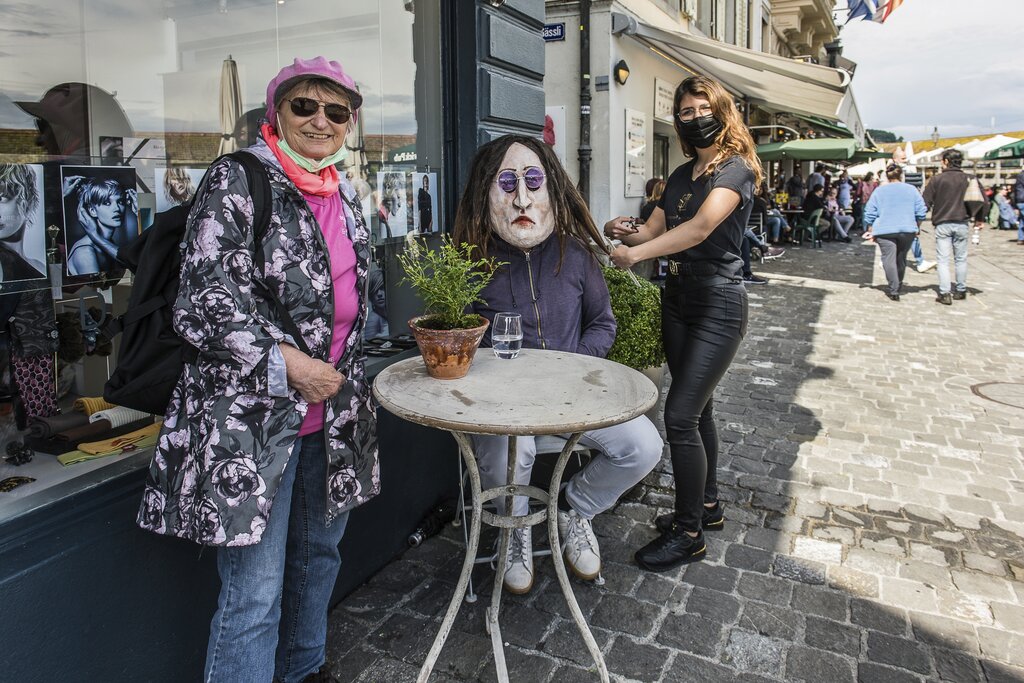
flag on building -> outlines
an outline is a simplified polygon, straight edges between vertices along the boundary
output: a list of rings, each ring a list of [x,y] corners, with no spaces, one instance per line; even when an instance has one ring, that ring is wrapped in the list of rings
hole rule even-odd
[[[873,19],[874,15],[877,10],[874,0],[848,0],[848,13],[849,11],[846,24],[856,19],[869,20]]]
[[[902,5],[903,0],[882,0],[879,5],[872,18],[872,20],[878,23],[884,23],[898,7]]]

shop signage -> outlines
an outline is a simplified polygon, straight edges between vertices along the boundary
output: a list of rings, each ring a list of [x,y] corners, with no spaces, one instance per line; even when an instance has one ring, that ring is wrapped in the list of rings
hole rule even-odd
[[[653,115],[656,120],[672,123],[672,113],[674,92],[675,88],[671,82],[655,78],[655,93]]]
[[[545,24],[541,34],[543,38],[546,42],[565,41],[565,23]]]
[[[645,113],[637,110],[625,109],[625,174],[624,197],[643,197],[646,178],[646,162],[647,118]]]

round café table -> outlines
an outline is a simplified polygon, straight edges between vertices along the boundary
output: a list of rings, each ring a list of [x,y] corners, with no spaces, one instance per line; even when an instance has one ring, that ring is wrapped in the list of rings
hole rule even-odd
[[[455,380],[438,380],[428,376],[420,356],[393,364],[378,374],[372,391],[383,409],[412,422],[449,431],[457,441],[469,476],[473,514],[463,567],[443,622],[417,678],[420,683],[427,681],[453,625],[465,595],[477,553],[482,522],[502,529],[491,604],[486,613],[486,626],[492,642],[498,680],[506,683],[508,677],[499,622],[503,578],[511,530],[548,522],[549,547],[562,593],[604,683],[609,680],[606,664],[574,596],[562,558],[557,521],[557,501],[562,475],[572,451],[583,432],[622,423],[643,414],[656,403],[660,392],[646,376],[623,365],[600,358],[564,352],[524,349],[515,360],[497,359],[489,349],[479,349],[468,376]],[[548,490],[513,483],[516,464],[516,435],[562,435],[568,439],[557,460]],[[509,452],[506,484],[483,492],[469,434],[509,435]],[[546,509],[523,516],[496,514],[482,509],[483,503],[505,496],[511,511],[511,496],[523,495],[546,504]]]

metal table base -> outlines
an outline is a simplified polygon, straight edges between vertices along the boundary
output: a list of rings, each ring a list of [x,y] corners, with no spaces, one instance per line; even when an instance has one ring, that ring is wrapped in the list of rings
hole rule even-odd
[[[502,683],[509,681],[499,620],[505,567],[511,530],[533,526],[547,521],[549,545],[557,577],[564,597],[575,622],[596,665],[602,683],[609,682],[607,666],[575,598],[562,557],[557,520],[557,501],[564,469],[582,432],[573,433],[564,446],[556,463],[548,491],[531,486],[513,484],[517,455],[515,436],[508,436],[508,461],[506,485],[481,491],[480,475],[468,433],[451,431],[457,442],[469,477],[473,513],[462,570],[441,627],[419,672],[418,683],[427,682],[448,637],[467,591],[477,554],[482,522],[501,529],[491,605],[486,611],[486,627],[491,640],[498,680]],[[546,504],[546,509],[524,516],[502,515],[483,510],[483,503],[501,497],[507,497],[506,509],[511,511],[514,495],[523,495]]]

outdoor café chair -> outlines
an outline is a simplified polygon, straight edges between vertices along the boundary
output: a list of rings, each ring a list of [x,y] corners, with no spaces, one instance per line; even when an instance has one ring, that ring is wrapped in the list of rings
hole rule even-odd
[[[805,234],[809,234],[812,247],[821,247],[822,243],[820,235],[820,219],[824,209],[816,209],[807,219],[801,217],[797,219],[794,226],[795,238],[797,244],[802,244]]]

